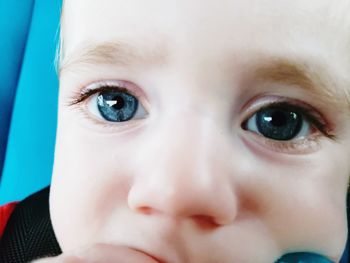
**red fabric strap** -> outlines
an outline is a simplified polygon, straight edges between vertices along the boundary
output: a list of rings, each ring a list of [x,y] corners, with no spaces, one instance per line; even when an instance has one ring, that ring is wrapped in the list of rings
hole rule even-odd
[[[3,206],[0,206],[0,240],[2,236],[5,229],[7,223],[11,215],[15,208],[18,203],[19,202],[14,202],[7,204]]]

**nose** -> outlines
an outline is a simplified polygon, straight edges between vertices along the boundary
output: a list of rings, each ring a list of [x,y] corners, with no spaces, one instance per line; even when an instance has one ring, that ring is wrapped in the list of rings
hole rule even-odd
[[[187,113],[186,118],[182,116],[174,118],[169,122],[164,122],[152,131],[147,140],[147,147],[142,146],[144,150],[139,152],[138,158],[139,160],[128,196],[128,204],[131,209],[138,212],[151,215],[157,214],[169,216],[178,219],[189,218],[199,221],[219,225],[229,224],[235,219],[237,212],[237,196],[232,181],[232,169],[229,154],[229,142],[226,136],[213,125],[213,121],[208,118],[196,118]]]

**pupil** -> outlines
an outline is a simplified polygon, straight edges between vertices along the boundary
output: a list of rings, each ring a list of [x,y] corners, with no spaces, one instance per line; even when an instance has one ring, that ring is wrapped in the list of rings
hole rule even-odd
[[[264,136],[276,140],[285,140],[285,141],[293,139],[300,131],[302,126],[302,116],[299,114],[290,110],[278,107],[268,108],[260,110],[257,114],[256,121],[257,128],[259,132]]]
[[[272,119],[271,121],[272,125],[280,127],[281,126],[286,125],[286,123],[287,119],[285,114],[283,112],[279,111],[275,111],[274,114],[273,112],[271,117]]]
[[[113,108],[119,110],[123,108],[125,104],[124,99],[120,96],[116,96],[114,100],[117,102],[113,105]]]

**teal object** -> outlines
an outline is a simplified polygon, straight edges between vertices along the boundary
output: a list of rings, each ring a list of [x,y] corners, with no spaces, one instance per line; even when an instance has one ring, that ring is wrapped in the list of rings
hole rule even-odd
[[[276,263],[336,263],[331,261],[325,257],[317,254],[311,253],[301,252],[299,253],[292,253],[284,255],[283,257],[279,259]]]
[[[34,1],[32,0],[20,1],[12,1],[0,0],[0,78],[1,82],[0,87],[0,167],[0,178],[5,158],[6,148],[14,100],[17,88],[18,81],[21,69],[24,52],[27,40],[29,26],[32,16],[33,5]]]
[[[12,1],[0,0],[1,41],[0,67],[6,67],[10,64],[9,73],[0,68],[0,74],[2,84],[8,78],[11,87],[1,87],[1,102],[11,104],[11,95],[16,94],[13,106],[12,117],[7,140],[6,154],[0,184],[0,205],[15,200],[20,200],[34,192],[50,184],[53,161],[55,136],[57,116],[58,81],[54,63],[55,55],[59,34],[58,34],[61,0],[30,0]],[[0,123],[1,131],[6,135],[6,123]],[[12,35],[15,40],[11,41],[6,39],[6,35]],[[18,26],[11,23],[18,20]],[[9,114],[4,114],[5,118],[9,118]],[[1,135],[2,141],[7,136]],[[7,112],[12,108],[9,104]],[[4,65],[4,59],[8,64]]]

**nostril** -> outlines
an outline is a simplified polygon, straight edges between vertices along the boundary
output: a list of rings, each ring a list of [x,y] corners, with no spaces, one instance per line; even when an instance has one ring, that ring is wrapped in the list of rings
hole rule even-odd
[[[143,214],[148,215],[152,214],[153,213],[153,209],[149,207],[145,206],[144,206],[137,208],[137,211]]]
[[[194,220],[198,227],[202,229],[203,230],[212,230],[218,227],[219,227],[219,225],[215,220],[213,217],[201,215],[196,215],[192,216],[193,221]]]

